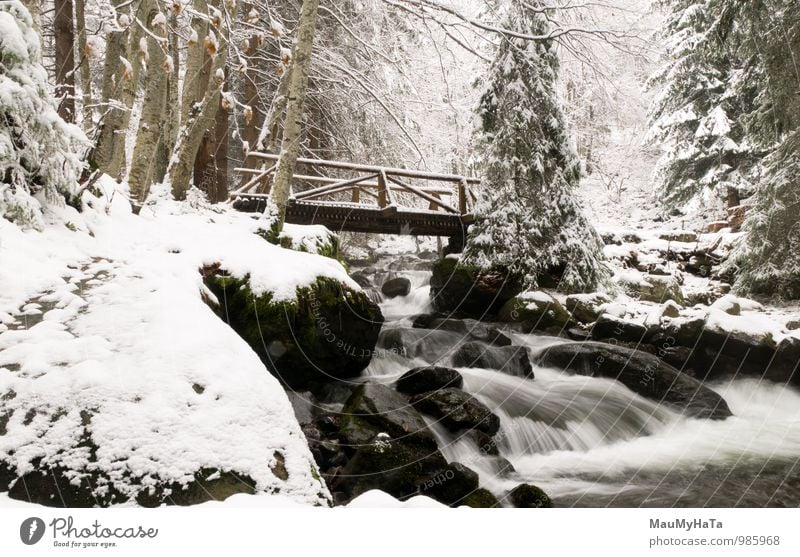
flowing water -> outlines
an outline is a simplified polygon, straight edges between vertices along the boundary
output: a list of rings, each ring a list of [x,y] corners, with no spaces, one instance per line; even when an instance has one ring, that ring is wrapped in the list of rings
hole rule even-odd
[[[483,455],[471,436],[456,436],[432,419],[426,418],[447,461],[462,463],[479,473],[483,486],[500,495],[522,482],[537,484],[547,492],[558,506],[728,506],[800,506],[800,391],[754,378],[709,385],[724,397],[735,416],[723,421],[691,419],[639,396],[614,380],[579,376],[534,366],[534,380],[487,369],[457,368],[464,378],[464,389],[497,413],[502,426],[495,438],[500,457]],[[414,347],[403,353],[380,351],[364,373],[364,380],[389,383],[411,368],[428,364],[449,365],[453,347],[465,339],[458,332],[413,330]],[[428,272],[392,273],[412,280],[410,295],[380,302],[387,321],[385,330],[398,327],[411,328],[409,316],[430,311]],[[514,345],[525,346],[531,355],[561,340],[552,337],[513,334]],[[509,473],[507,461],[514,467]]]

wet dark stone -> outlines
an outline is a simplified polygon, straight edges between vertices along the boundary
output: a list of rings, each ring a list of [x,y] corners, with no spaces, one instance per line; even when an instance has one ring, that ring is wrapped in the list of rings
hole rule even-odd
[[[463,378],[459,372],[449,368],[437,366],[430,366],[428,367],[421,367],[412,369],[401,376],[396,383],[397,390],[402,393],[413,395],[450,387],[461,388],[463,384]]]
[[[570,371],[581,375],[614,378],[641,396],[679,408],[687,415],[698,418],[723,419],[732,415],[725,400],[715,392],[687,374],[681,372],[654,355],[624,347],[595,342],[574,343],[570,342],[549,347],[539,355],[538,361],[539,365]]]
[[[449,388],[433,392],[419,395],[412,397],[411,402],[415,408],[435,418],[450,431],[455,432],[466,429],[474,429],[490,435],[496,434],[500,426],[500,419],[488,407],[467,393],[458,389]]]
[[[387,386],[379,384],[363,384],[356,388],[344,407],[340,420],[340,435],[350,447],[370,443],[380,433],[386,433],[393,439],[402,439],[408,442],[435,449],[437,445],[434,437],[419,412],[411,406],[405,397]]]
[[[495,347],[479,342],[467,342],[457,348],[452,357],[452,364],[456,367],[469,367],[499,370],[511,375],[533,378],[533,372],[526,347],[517,346]]]
[[[408,295],[411,289],[411,285],[410,280],[404,277],[398,277],[387,280],[382,286],[381,291],[386,297],[391,298],[399,296],[404,296]]]
[[[553,506],[550,498],[542,489],[530,484],[520,484],[509,492],[505,499],[517,508],[550,508]]]

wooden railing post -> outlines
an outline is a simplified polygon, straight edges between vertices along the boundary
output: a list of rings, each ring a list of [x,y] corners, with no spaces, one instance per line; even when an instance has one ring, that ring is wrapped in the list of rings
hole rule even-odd
[[[356,186],[351,189],[352,194],[351,201],[354,203],[360,203],[360,190],[359,186]]]
[[[463,215],[467,214],[467,185],[466,180],[462,179],[458,185],[458,207],[461,214]]]

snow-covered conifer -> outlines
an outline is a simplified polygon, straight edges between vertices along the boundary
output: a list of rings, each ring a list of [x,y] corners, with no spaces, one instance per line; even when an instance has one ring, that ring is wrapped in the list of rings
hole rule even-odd
[[[47,74],[41,62],[40,44],[30,13],[18,0],[0,2],[0,216],[26,226],[40,227],[42,203],[61,202],[75,193],[81,164],[75,150],[84,138],[78,128],[63,121],[57,113],[47,85]]]
[[[602,241],[584,216],[572,193],[580,178],[580,163],[569,143],[565,121],[556,92],[558,61],[554,45],[546,41],[532,41],[504,36],[494,59],[478,109],[479,125],[477,142],[483,165],[483,195],[476,209],[477,222],[471,227],[462,258],[463,263],[477,266],[485,270],[503,270],[518,278],[526,287],[535,288],[555,278],[559,288],[568,291],[583,291],[596,288],[608,275],[602,259]],[[511,0],[504,28],[524,34],[541,35],[547,33],[546,20],[531,8],[531,3]]]

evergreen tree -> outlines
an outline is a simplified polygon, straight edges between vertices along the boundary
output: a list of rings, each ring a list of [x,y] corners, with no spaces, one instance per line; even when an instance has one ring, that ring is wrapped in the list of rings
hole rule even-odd
[[[565,121],[556,93],[558,61],[554,45],[549,41],[530,41],[505,35],[502,40],[486,81],[487,85],[478,107],[479,126],[477,144],[483,166],[483,194],[476,208],[476,223],[471,227],[462,258],[462,263],[476,266],[485,271],[501,270],[518,279],[529,289],[548,284],[551,277],[558,281],[558,288],[568,291],[586,291],[594,288],[609,275],[602,261],[602,241],[583,215],[572,193],[580,178],[580,163],[569,144]],[[531,2],[513,0],[509,3],[505,29],[539,36],[547,32],[546,20],[532,9]]]
[[[651,107],[651,141],[661,141],[667,148],[656,168],[656,180],[659,197],[668,207],[692,214],[708,209],[718,212],[723,208],[723,200],[731,199],[734,204],[753,193],[754,181],[758,179],[758,157],[748,140],[740,118],[748,109],[752,96],[741,88],[748,83],[742,79],[747,72],[736,51],[720,40],[718,22],[719,0],[665,0],[661,4],[670,10],[662,32],[666,40],[667,62],[650,80],[650,86],[664,86]],[[731,94],[734,89],[740,89],[738,94]]]
[[[741,80],[744,93],[753,95],[753,107],[741,118],[746,126],[749,140],[769,154],[763,159],[764,173],[758,183],[750,211],[743,227],[744,238],[731,260],[731,268],[738,272],[737,289],[744,294],[754,293],[800,299],[800,3],[796,0],[721,0],[717,16],[717,35],[745,61],[750,75]],[[732,94],[743,94],[741,89],[733,89]]]
[[[41,202],[60,202],[74,194],[81,165],[74,148],[83,136],[78,129],[64,122],[56,112],[55,103],[48,90],[46,72],[41,63],[40,42],[30,14],[18,0],[0,2],[0,216],[22,225],[37,227],[41,225]]]

